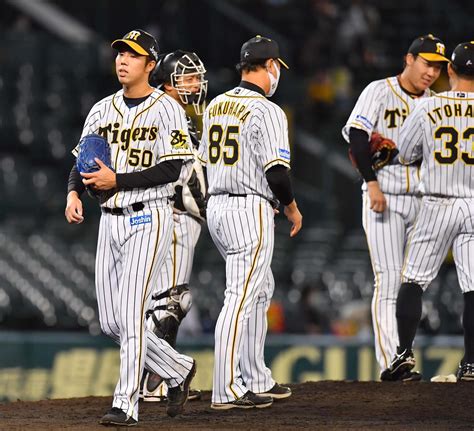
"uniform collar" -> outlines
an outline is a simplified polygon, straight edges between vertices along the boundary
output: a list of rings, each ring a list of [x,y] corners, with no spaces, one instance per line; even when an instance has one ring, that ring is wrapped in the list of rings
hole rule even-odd
[[[265,96],[265,94],[264,90],[260,87],[254,84],[247,81],[242,80],[239,84],[239,87],[253,91]]]

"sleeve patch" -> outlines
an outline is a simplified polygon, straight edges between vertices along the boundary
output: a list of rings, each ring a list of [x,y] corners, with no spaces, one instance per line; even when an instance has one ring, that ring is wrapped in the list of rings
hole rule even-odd
[[[172,130],[169,136],[170,138],[170,143],[174,150],[175,149],[189,149],[188,140],[188,135],[182,130]]]
[[[371,121],[364,116],[362,115],[356,115],[355,120],[356,121],[360,122],[361,124],[369,129],[373,129],[374,126],[373,125]]]
[[[290,160],[290,151],[284,148],[280,148],[278,149],[279,157],[285,160]]]

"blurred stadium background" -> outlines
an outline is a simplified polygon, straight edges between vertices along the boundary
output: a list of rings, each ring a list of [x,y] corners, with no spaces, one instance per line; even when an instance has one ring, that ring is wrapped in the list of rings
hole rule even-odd
[[[360,91],[372,80],[399,73],[405,51],[414,37],[431,32],[445,41],[449,53],[458,42],[473,39],[471,19],[474,7],[471,1],[376,0],[138,0],[133,3],[121,0],[84,0],[78,3],[64,0],[0,0],[0,175],[0,399],[34,398],[110,393],[116,380],[116,355],[111,343],[100,336],[94,286],[94,261],[99,212],[96,202],[86,198],[86,220],[81,226],[68,226],[64,218],[66,182],[73,158],[70,152],[79,138],[85,116],[94,102],[118,89],[109,42],[133,28],[144,28],[157,36],[162,53],[179,48],[198,52],[208,69],[209,99],[239,82],[234,68],[242,42],[259,33],[276,39],[291,70],[283,76],[275,99],[288,113],[293,154],[293,176],[297,197],[304,216],[304,227],[297,239],[289,240],[287,222],[279,216],[273,268],[277,286],[269,317],[269,355],[283,382],[325,378],[376,379],[377,371],[373,358],[370,313],[373,279],[360,212],[360,180],[350,165],[340,131]],[[460,355],[462,299],[453,262],[449,258],[424,299],[420,342],[426,374],[454,370]],[[183,323],[180,339],[183,347],[207,361],[212,361],[212,334],[224,293],[224,265],[205,230],[197,247],[191,285],[195,307]],[[448,87],[445,74],[435,86],[439,91]],[[208,388],[210,376],[202,374],[199,383]],[[105,368],[112,374],[109,380],[99,381]],[[64,389],[64,380],[75,383]]]

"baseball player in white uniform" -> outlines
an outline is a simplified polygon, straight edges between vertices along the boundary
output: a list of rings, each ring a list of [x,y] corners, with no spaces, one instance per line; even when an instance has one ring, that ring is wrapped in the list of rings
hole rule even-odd
[[[350,144],[351,153],[364,180],[363,189],[363,226],[366,234],[375,280],[375,287],[372,302],[372,316],[375,340],[376,357],[380,367],[382,380],[391,380],[392,376],[382,372],[389,367],[391,358],[395,352],[398,340],[395,312],[396,299],[401,282],[401,272],[407,236],[412,230],[420,206],[419,189],[419,165],[402,166],[396,158],[378,171],[373,169],[369,147],[369,141],[375,131],[398,144],[402,123],[413,109],[417,100],[431,96],[429,88],[439,76],[443,62],[447,62],[444,44],[437,38],[431,35],[416,38],[409,48],[405,58],[405,68],[400,75],[372,82],[362,92],[343,130],[343,136]],[[402,380],[420,380],[420,373],[410,371],[398,377]]]
[[[451,90],[420,101],[413,112],[407,119],[401,131],[399,143],[400,160],[404,163],[411,163],[422,159],[421,180],[421,190],[423,194],[421,209],[412,234],[408,240],[406,256],[402,274],[402,284],[397,298],[396,311],[400,344],[388,371],[395,377],[413,368],[415,364],[412,346],[422,309],[422,293],[436,276],[451,246],[459,280],[465,303],[463,315],[465,354],[458,371],[458,380],[474,381],[474,162],[474,41],[459,44],[454,51],[448,68]]]
[[[142,30],[133,30],[111,44],[118,51],[115,63],[117,76],[122,86],[121,90],[95,104],[86,119],[82,137],[95,132],[107,139],[111,149],[113,171],[96,159],[101,169],[91,174],[81,174],[73,167],[69,180],[66,218],[71,223],[80,223],[83,219],[80,195],[86,185],[101,194],[101,215],[96,260],[96,287],[100,322],[103,332],[114,339],[120,346],[120,376],[114,394],[112,409],[99,421],[104,426],[132,426],[138,423],[138,410],[139,386],[144,367],[164,378],[169,386],[167,414],[173,417],[182,412],[196,367],[193,359],[179,353],[145,326],[145,313],[149,306],[153,289],[157,285],[160,269],[170,249],[173,230],[173,220],[170,199],[174,192],[173,184],[179,176],[183,162],[192,159],[185,112],[174,99],[149,85],[149,76],[157,62],[158,48],[155,38]],[[77,156],[78,147],[72,152]]]
[[[280,74],[280,65],[287,67],[280,57],[277,42],[257,35],[242,45],[238,69],[243,79],[237,87],[213,99],[203,115],[203,134],[199,154],[201,161],[206,165],[209,185],[208,226],[213,240],[226,262],[226,286],[224,304],[216,323],[212,405],[212,409],[262,408],[271,406],[273,399],[285,398],[291,395],[291,390],[276,383],[264,362],[264,345],[267,328],[266,314],[273,294],[274,282],[270,267],[274,245],[274,208],[271,203],[278,199],[285,207],[283,211],[292,225],[290,236],[295,236],[302,226],[302,217],[295,202],[288,173],[290,165],[287,118],[282,109],[267,99],[276,91]]]
[[[175,221],[172,244],[164,265],[161,269],[156,291],[148,315],[147,326],[162,338],[175,348],[179,325],[190,309],[192,302],[192,296],[189,287],[195,249],[206,214],[206,183],[202,166],[196,157],[195,161],[184,169],[175,185],[175,192],[173,208]],[[188,105],[192,105],[196,115],[202,115],[207,93],[207,81],[205,77],[206,70],[200,58],[194,53],[181,50],[177,50],[166,55],[162,54],[154,73],[154,78],[162,90],[177,101],[184,108]],[[163,401],[167,393],[167,386],[160,376],[145,372],[142,393],[144,401]],[[190,149],[196,154],[199,146],[199,134],[191,117],[187,116],[189,133],[192,145]],[[191,388],[188,399],[198,399],[201,395],[200,391]]]

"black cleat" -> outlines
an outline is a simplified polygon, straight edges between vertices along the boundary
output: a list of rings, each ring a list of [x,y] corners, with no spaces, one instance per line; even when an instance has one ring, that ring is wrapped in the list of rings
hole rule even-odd
[[[422,377],[422,375],[420,372],[411,370],[406,372],[401,376],[400,380],[406,382],[412,381],[414,382],[421,381]]]
[[[226,410],[236,408],[244,409],[259,408],[263,408],[270,407],[273,402],[273,398],[270,396],[260,396],[250,391],[248,391],[241,397],[233,401],[226,403],[212,403],[210,408],[217,410]]]
[[[272,388],[265,392],[261,393],[259,393],[255,394],[262,397],[268,396],[274,399],[282,399],[290,397],[292,394],[292,392],[290,388],[286,386],[283,386],[277,383],[275,383],[275,384]]]
[[[118,426],[129,427],[136,426],[138,422],[130,416],[128,416],[124,411],[114,406],[111,410],[100,419],[99,424],[106,426]]]
[[[168,400],[167,407],[167,413],[170,417],[174,417],[183,412],[184,406],[188,400],[189,392],[189,387],[192,380],[196,372],[196,362],[194,359],[193,365],[189,373],[183,382],[179,385],[170,389],[169,387],[167,396]]]
[[[403,377],[407,375],[414,367],[416,363],[413,353],[411,349],[406,349],[401,352],[396,354],[389,367],[382,372],[380,377],[382,381],[404,381]]]
[[[201,390],[193,389],[191,389],[189,390],[188,401],[194,401],[199,400],[202,398],[202,394]]]
[[[457,381],[474,381],[474,363],[465,363],[461,362],[459,365],[458,370],[456,375],[457,379]]]

